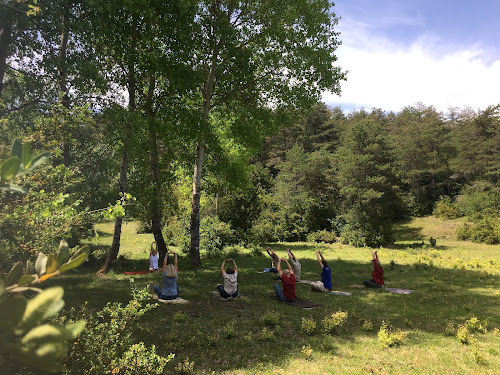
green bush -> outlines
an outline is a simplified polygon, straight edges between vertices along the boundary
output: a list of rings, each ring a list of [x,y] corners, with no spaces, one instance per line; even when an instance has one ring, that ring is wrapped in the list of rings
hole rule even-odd
[[[457,229],[456,235],[458,240],[469,240],[474,242],[490,244],[500,244],[500,217],[494,217],[490,216],[479,219],[472,224],[468,224],[466,223]]]
[[[455,219],[463,216],[455,206],[452,202],[450,197],[446,196],[441,196],[435,204],[434,211],[433,209],[433,214],[437,217],[445,219]]]
[[[236,239],[234,233],[230,227],[230,225],[221,221],[215,216],[209,216],[202,219],[200,225],[200,248],[207,251],[208,257],[218,257],[222,256],[224,247],[235,243]]]
[[[477,317],[473,316],[473,317],[467,320],[465,324],[469,332],[473,333],[476,332],[482,333],[486,333],[487,329],[487,327],[486,329],[487,324],[480,321]]]
[[[308,234],[307,237],[307,241],[310,242],[318,242],[331,243],[335,243],[336,241],[336,237],[335,233],[324,230],[320,230],[322,231],[318,231]]]
[[[129,347],[127,351],[123,354],[121,358],[112,361],[111,367],[113,368],[112,373],[115,373],[129,375],[158,375],[163,374],[164,366],[175,356],[171,353],[167,359],[156,354],[155,346],[154,345],[149,349],[145,347],[144,343],[140,342]]]
[[[142,343],[133,343],[131,327],[147,312],[157,307],[157,304],[144,304],[149,298],[148,286],[141,290],[135,287],[133,279],[130,280],[132,294],[132,298],[125,307],[120,303],[107,303],[103,309],[95,313],[89,311],[84,304],[79,313],[73,310],[58,319],[62,321],[72,322],[76,318],[84,318],[87,322],[87,328],[70,347],[70,351],[63,359],[66,374],[78,373],[84,367],[87,374],[101,374],[110,373],[115,367],[131,362],[130,353],[135,351],[145,357],[152,358],[160,363],[167,363],[157,357],[153,349],[148,350],[136,345],[132,350],[133,345]],[[137,370],[143,365],[137,362]],[[168,357],[167,362],[172,358]]]
[[[224,338],[228,339],[235,336],[235,333],[234,322],[229,322],[231,323],[227,323],[223,330],[223,334]]]
[[[275,336],[273,332],[266,327],[264,327],[260,333],[259,335],[259,339],[262,341],[273,341],[275,338]]]
[[[381,325],[380,329],[377,335],[378,339],[380,345],[384,348],[399,346],[403,343],[403,341],[406,336],[406,334],[400,330],[395,331],[397,332],[392,332],[388,324],[383,321]]]
[[[278,325],[281,317],[281,314],[276,311],[266,311],[263,315],[261,319],[262,323],[266,325],[273,326],[274,326]]]
[[[347,320],[348,314],[347,312],[339,311],[326,316],[322,321],[322,324],[325,332],[330,333],[338,333],[342,328],[345,324]]]
[[[374,325],[373,327],[373,322],[370,320],[364,320],[363,322],[362,329],[367,332],[369,332],[373,331]]]
[[[314,319],[304,318],[302,318],[301,327],[301,331],[309,335],[310,335],[315,331],[316,327],[316,323]]]
[[[459,325],[456,336],[458,340],[461,344],[465,344],[465,345],[469,344],[471,337],[470,333],[466,325]]]
[[[445,335],[448,336],[455,336],[457,332],[456,325],[454,321],[448,321],[444,330]]]

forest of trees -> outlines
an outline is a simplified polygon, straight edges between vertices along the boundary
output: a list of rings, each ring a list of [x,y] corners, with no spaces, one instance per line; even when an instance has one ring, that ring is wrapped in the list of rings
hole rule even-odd
[[[141,230],[153,232],[162,259],[169,245],[179,246],[190,255],[192,266],[200,266],[200,249],[213,253],[231,244],[277,241],[341,241],[358,246],[377,246],[392,241],[392,223],[409,216],[435,214],[447,218],[468,217],[468,224],[460,229],[461,238],[491,243],[500,243],[500,104],[483,110],[451,109],[445,114],[422,104],[411,105],[396,113],[375,109],[344,113],[341,108],[330,108],[319,101],[324,90],[338,93],[346,74],[337,66],[335,52],[340,42],[335,27],[338,20],[326,0],[242,2],[227,1],[94,1],[54,0],[37,3],[6,1],[0,2],[0,95],[1,159],[6,159],[10,143],[16,138],[31,142],[34,151],[50,151],[53,157],[44,170],[24,177],[25,195],[10,191],[1,191],[0,233],[0,263],[3,268],[38,251],[54,250],[62,237],[75,247],[80,238],[93,235],[93,224],[104,217],[115,220],[113,244],[102,260],[101,272],[108,272],[119,254],[122,220],[141,220]]]

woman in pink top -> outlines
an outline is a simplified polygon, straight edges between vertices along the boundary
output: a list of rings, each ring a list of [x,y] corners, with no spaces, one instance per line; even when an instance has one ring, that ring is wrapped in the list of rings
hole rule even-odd
[[[380,264],[377,252],[372,250],[372,260],[374,268],[374,270],[372,273],[372,279],[368,280],[364,280],[363,283],[366,287],[373,288],[380,288],[384,286],[384,271]]]

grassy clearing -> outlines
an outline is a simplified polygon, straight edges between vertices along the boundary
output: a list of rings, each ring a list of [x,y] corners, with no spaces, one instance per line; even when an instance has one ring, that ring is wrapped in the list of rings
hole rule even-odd
[[[321,308],[303,311],[271,300],[276,275],[260,273],[270,263],[270,258],[243,252],[234,258],[240,269],[239,281],[240,293],[245,297],[239,300],[223,301],[213,293],[216,283],[221,282],[219,269],[222,259],[203,259],[203,268],[195,271],[190,268],[188,258],[181,256],[179,280],[180,295],[191,302],[185,305],[161,305],[147,314],[136,328],[135,338],[148,345],[155,344],[160,355],[175,353],[175,359],[167,365],[168,373],[180,373],[175,366],[186,360],[194,364],[194,373],[261,374],[368,374],[499,374],[500,365],[500,247],[455,241],[452,234],[459,222],[426,217],[400,224],[397,229],[398,242],[390,248],[378,249],[379,257],[385,269],[387,286],[415,289],[411,295],[395,295],[382,290],[352,289],[349,285],[358,284],[371,275],[370,250],[355,248],[339,244],[283,243],[270,245],[283,257],[288,246],[302,262],[302,279],[317,280],[320,272],[313,252],[320,248],[331,265],[334,289],[352,292],[352,296],[327,295],[311,291],[307,284],[297,284],[297,294],[300,298],[323,304]],[[74,272],[53,281],[64,286],[66,305],[78,307],[83,301],[88,301],[90,308],[100,309],[109,301],[127,302],[130,298],[128,277],[120,272],[148,269],[149,244],[154,238],[149,234],[137,235],[135,223],[127,223],[122,234],[121,256],[114,271],[106,279],[94,276],[101,262],[95,259]],[[444,332],[448,323],[462,324],[473,316],[487,322],[488,332],[474,334],[475,344],[461,345],[456,336],[447,336]],[[406,334],[401,346],[382,349],[376,337],[383,320]],[[323,333],[321,322],[326,316],[340,310],[348,313],[347,323],[340,332],[332,335]],[[98,224],[99,242],[92,246],[97,254],[111,243],[112,224]],[[134,277],[138,286],[160,283],[161,277],[158,273]],[[302,317],[316,321],[316,329],[310,334],[301,331]],[[437,239],[437,247],[431,248],[428,241],[431,236]],[[279,321],[275,326],[269,316]]]

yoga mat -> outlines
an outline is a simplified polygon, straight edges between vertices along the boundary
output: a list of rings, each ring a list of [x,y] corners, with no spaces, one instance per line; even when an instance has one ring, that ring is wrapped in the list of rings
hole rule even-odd
[[[309,309],[321,307],[324,305],[316,303],[315,303],[297,298],[292,302],[284,302],[279,299],[276,295],[270,297],[275,300],[279,303],[288,305],[299,308],[305,309]]]
[[[178,297],[175,299],[171,300],[167,300],[159,299],[157,295],[155,294],[156,295],[151,294],[151,298],[156,300],[161,303],[168,304],[185,304],[190,302],[182,298]]]
[[[353,294],[349,292],[337,291],[332,291],[328,293],[331,294],[346,296],[350,296]]]
[[[410,294],[414,292],[414,290],[403,289],[399,288],[385,288],[386,291],[397,294]]]

